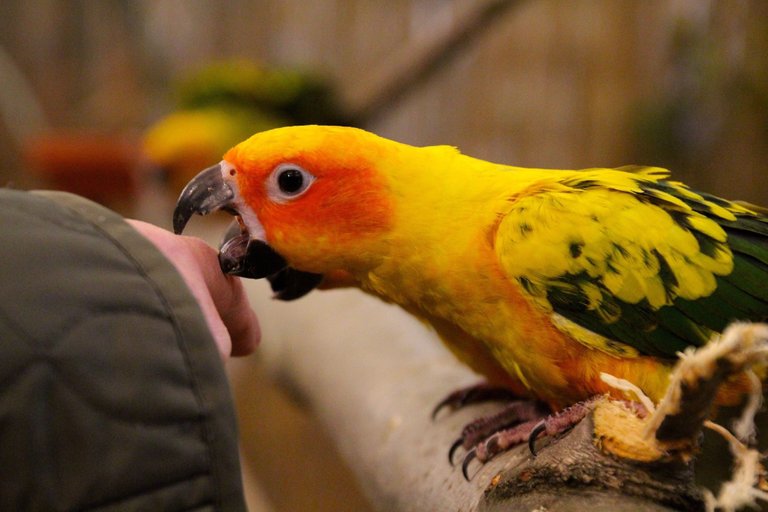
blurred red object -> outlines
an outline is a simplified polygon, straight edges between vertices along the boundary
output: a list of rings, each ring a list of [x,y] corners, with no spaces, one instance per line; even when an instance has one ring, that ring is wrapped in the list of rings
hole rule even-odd
[[[139,157],[139,152],[136,144],[129,141],[124,137],[84,132],[52,132],[29,140],[25,147],[24,158],[28,170],[44,180],[44,186],[81,195],[103,204],[109,204],[130,200],[136,196],[138,187],[137,173]]]

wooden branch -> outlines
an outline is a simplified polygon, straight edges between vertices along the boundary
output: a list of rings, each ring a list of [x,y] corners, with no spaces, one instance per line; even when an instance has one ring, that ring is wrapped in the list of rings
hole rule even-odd
[[[529,458],[522,447],[517,449],[518,457],[524,457],[519,465],[509,465],[486,490],[482,505],[478,510],[500,512],[504,510],[534,510],[541,507],[551,510],[632,511],[694,510],[702,508],[701,497],[694,485],[692,467],[678,462],[645,463],[635,462],[609,455],[595,445],[593,417],[588,417],[571,431],[542,450],[536,458]]]

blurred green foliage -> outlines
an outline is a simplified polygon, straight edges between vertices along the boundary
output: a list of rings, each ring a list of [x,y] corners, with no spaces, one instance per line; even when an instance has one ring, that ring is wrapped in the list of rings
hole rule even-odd
[[[281,118],[291,124],[344,124],[344,116],[330,84],[319,76],[298,70],[262,66],[246,59],[213,63],[182,79],[177,86],[177,104],[180,109],[193,109],[215,106],[260,110],[275,118]]]
[[[152,125],[145,133],[143,146],[145,155],[153,166],[161,170],[169,180],[172,191],[177,191],[201,169],[218,161],[226,150],[257,132],[281,126],[303,124],[349,124],[336,99],[333,89],[328,82],[313,74],[291,69],[270,68],[247,60],[240,59],[211,63],[180,79],[174,89],[175,109]]]

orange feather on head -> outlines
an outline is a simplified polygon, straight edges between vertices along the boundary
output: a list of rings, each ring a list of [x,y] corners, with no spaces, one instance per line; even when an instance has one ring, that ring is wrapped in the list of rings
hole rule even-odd
[[[332,245],[334,255],[357,254],[366,250],[365,244],[368,240],[380,242],[380,235],[391,228],[393,213],[384,179],[375,169],[376,154],[356,149],[362,147],[355,138],[370,136],[364,131],[343,132],[347,137],[328,137],[325,132],[306,132],[318,134],[314,137],[302,138],[300,145],[291,135],[278,129],[254,135],[251,139],[231,149],[224,155],[224,159],[237,169],[237,183],[241,193],[260,220],[268,236],[268,242],[279,252],[308,270],[319,272],[333,271],[340,262],[329,261],[327,248]],[[267,178],[280,164],[292,164],[305,170],[315,178],[312,184],[300,198],[279,202],[267,200]],[[258,147],[260,151],[249,151],[248,147]]]

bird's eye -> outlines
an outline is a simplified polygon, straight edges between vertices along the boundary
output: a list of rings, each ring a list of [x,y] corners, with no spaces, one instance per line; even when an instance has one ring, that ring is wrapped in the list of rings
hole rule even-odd
[[[305,192],[313,182],[315,178],[312,174],[299,166],[294,164],[281,164],[273,171],[268,188],[270,197],[275,201],[280,202],[284,202],[299,196]]]
[[[293,168],[282,170],[278,175],[277,180],[280,191],[287,194],[296,194],[304,188],[304,178],[303,174],[300,170]]]

